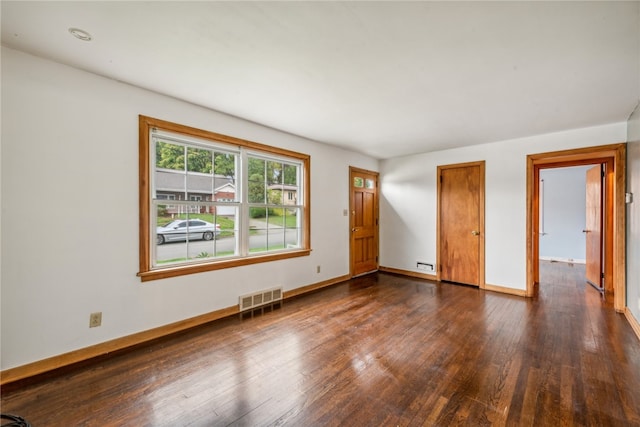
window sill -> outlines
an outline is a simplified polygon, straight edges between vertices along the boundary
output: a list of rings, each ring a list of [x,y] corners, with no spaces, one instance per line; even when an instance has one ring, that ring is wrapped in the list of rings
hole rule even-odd
[[[143,282],[168,278],[204,272],[260,263],[311,255],[311,249],[300,249],[302,250],[291,251],[265,255],[260,255],[237,259],[174,267],[139,272],[137,274]]]

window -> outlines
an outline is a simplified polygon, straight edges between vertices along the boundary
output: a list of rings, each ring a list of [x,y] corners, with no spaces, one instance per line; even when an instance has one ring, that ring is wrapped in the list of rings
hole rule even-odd
[[[145,281],[217,269],[306,255],[310,254],[309,193],[309,156],[295,152],[146,117],[140,116],[140,269],[138,275]]]

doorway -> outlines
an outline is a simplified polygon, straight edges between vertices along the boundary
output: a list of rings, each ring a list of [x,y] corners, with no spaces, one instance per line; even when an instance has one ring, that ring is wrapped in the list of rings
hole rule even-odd
[[[379,227],[378,182],[379,173],[351,167],[350,169],[350,275],[354,277],[378,270],[378,261],[379,249],[378,245]]]
[[[623,143],[603,146],[536,154],[527,156],[527,296],[533,296],[539,281],[539,267],[540,201],[540,170],[545,168],[603,164],[607,165],[604,180],[604,202],[602,206],[605,220],[603,224],[604,256],[604,282],[607,290],[613,293],[614,307],[619,313],[625,310],[625,276],[626,272],[625,245],[625,213],[626,147]]]
[[[438,193],[437,228],[437,265],[437,280],[447,281],[485,288],[484,259],[484,245],[485,161],[476,162],[441,166],[437,167]]]
[[[603,225],[605,221],[603,205],[605,200],[604,181],[606,164],[599,164],[567,167],[540,168],[540,195],[539,254],[541,266],[546,262],[567,264],[580,270],[584,270],[582,282],[588,282],[603,294],[605,290],[603,254],[605,253]],[[548,282],[541,272],[540,284]]]

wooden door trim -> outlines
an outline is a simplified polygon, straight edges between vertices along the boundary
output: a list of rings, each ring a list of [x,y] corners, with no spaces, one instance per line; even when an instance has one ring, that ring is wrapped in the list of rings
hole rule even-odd
[[[539,173],[540,169],[607,163],[607,171],[605,182],[607,196],[604,204],[606,233],[605,240],[605,287],[609,289],[609,282],[614,294],[614,309],[619,312],[624,312],[626,297],[626,230],[626,210],[625,199],[626,177],[626,143],[607,145],[527,155],[527,226],[527,236],[526,240],[527,250],[526,295],[530,297],[534,295],[536,282],[539,282],[539,238]]]
[[[349,165],[349,219],[348,223],[349,241],[349,276],[354,278],[355,268],[354,252],[352,235],[353,221],[353,213],[355,208],[354,204],[353,181],[354,174],[361,173],[374,175],[376,178],[376,194],[374,207],[375,211],[375,219],[379,220],[379,172],[369,170],[355,167]],[[379,221],[376,221],[375,232],[376,260],[376,270],[379,270]]]
[[[480,174],[479,191],[479,226],[480,230],[479,240],[479,281],[478,285],[480,289],[485,289],[486,284],[485,279],[485,161],[470,162],[444,165],[437,166],[437,187],[436,236],[437,247],[436,250],[436,280],[441,282],[441,270],[440,266],[441,260],[441,241],[440,237],[441,233],[440,221],[441,217],[441,178],[443,170],[464,167],[473,167],[478,166]]]

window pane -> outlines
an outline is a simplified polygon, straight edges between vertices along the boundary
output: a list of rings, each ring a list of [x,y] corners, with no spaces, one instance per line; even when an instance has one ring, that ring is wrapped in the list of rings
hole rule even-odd
[[[239,212],[237,207],[224,207],[224,212],[217,213],[216,222],[220,227],[220,233],[216,241],[216,257],[234,256],[239,254],[239,243],[238,239],[239,233]],[[220,210],[221,206],[215,209]]]
[[[359,177],[354,177],[354,187],[359,188],[363,188],[364,186],[364,182],[363,178]]]
[[[285,185],[289,185],[298,186],[298,166],[286,164],[285,163],[283,173],[283,182]]]
[[[189,260],[198,261],[215,258],[233,256],[238,254],[237,230],[236,228],[237,208],[233,208],[234,212],[230,215],[222,216],[216,214],[213,207],[209,207],[209,212],[196,215],[191,215],[190,218],[199,218],[197,219],[190,219],[190,224],[195,223],[205,223],[205,226],[200,225],[200,229],[204,230],[204,235],[199,231],[192,236],[188,243],[188,252]],[[212,228],[212,224],[214,230],[213,234],[206,234]]]
[[[368,189],[373,189],[374,187],[374,180],[370,179],[366,179],[365,182],[365,187]]]
[[[250,222],[249,239],[249,253],[267,251],[267,209],[260,207],[253,207],[249,209]]]
[[[271,161],[267,161],[267,185],[281,184],[282,182],[283,166],[281,162]]]
[[[218,176],[222,176],[227,177],[232,179],[237,176],[236,171],[236,155],[227,153],[219,152],[214,152],[214,173]]]
[[[265,169],[265,160],[253,158],[249,157],[248,174],[248,199],[249,203],[266,203]]]
[[[186,175],[186,190],[188,194],[187,200],[195,200],[210,201],[214,191],[214,187],[213,177],[210,175],[205,175],[197,173],[189,172]],[[200,197],[199,199],[191,197],[196,195]]]
[[[192,172],[196,172],[200,173],[211,174],[213,170],[212,161],[213,151],[199,148],[187,147],[187,171]]]
[[[185,147],[181,145],[173,144],[161,141],[157,141],[156,146],[156,167],[160,168],[184,171],[185,169]]]
[[[278,224],[278,216],[274,214],[273,209],[252,208],[254,216],[258,212],[263,217],[257,216],[251,220],[251,229],[249,239],[249,253],[255,253],[284,249],[284,228]]]
[[[283,205],[283,186],[279,184],[274,184],[269,186],[267,191],[268,197],[268,204]]]
[[[301,247],[301,235],[302,237],[301,228],[301,210],[298,208],[288,208],[284,210],[285,239],[285,246],[288,248],[297,248]]]
[[[169,213],[168,205],[157,205],[156,210],[156,217],[157,221],[154,237],[155,237],[156,253],[155,265],[162,265],[179,262],[184,262],[187,258],[187,249],[186,244],[170,244],[170,242],[186,238],[186,228],[182,226],[185,221],[177,219],[176,215]]]
[[[155,174],[155,181],[156,199],[162,194],[171,194],[174,198],[171,200],[181,200],[180,195],[184,196],[186,186],[185,175],[182,171],[173,171],[162,169],[156,169]]]
[[[227,178],[214,177],[214,188],[213,201],[224,201],[228,202],[237,201],[237,194],[236,187],[235,183],[231,180]]]
[[[269,217],[268,231],[268,235],[267,246],[268,250],[281,250],[286,248],[285,243],[285,228],[282,224],[282,217],[278,216],[274,216],[273,218]],[[270,221],[273,219],[275,221]]]
[[[260,222],[266,222],[266,213],[267,209],[264,207],[251,207],[249,210],[250,223],[250,227],[253,229],[259,226],[263,226]]]
[[[214,164],[213,200],[228,201],[237,201],[236,180],[238,175],[236,170],[237,158],[235,154],[216,152],[214,155]]]

